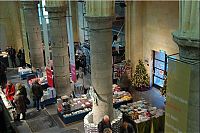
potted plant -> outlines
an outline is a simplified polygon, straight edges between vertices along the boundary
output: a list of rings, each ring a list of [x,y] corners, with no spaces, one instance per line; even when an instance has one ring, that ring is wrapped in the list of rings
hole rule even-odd
[[[150,89],[149,88],[149,77],[147,73],[146,69],[142,61],[140,60],[139,59],[139,63],[136,67],[136,68],[132,81],[132,83],[136,90],[142,91]]]

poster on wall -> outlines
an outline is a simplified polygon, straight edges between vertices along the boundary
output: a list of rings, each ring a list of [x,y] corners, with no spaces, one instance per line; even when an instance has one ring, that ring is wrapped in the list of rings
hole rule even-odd
[[[169,59],[168,77],[167,90],[166,106],[165,123],[165,132],[168,133],[186,133],[187,131],[187,127],[188,109],[189,94],[190,80],[190,66],[187,64],[180,62],[174,61],[176,60]]]
[[[46,72],[47,78],[48,86],[53,87],[53,77],[52,72],[50,67],[46,67]]]

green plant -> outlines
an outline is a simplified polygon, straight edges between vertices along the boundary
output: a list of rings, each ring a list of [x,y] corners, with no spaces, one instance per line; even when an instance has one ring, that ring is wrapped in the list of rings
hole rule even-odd
[[[132,80],[133,86],[138,88],[149,87],[149,77],[147,73],[146,69],[142,61],[140,60],[139,59],[139,63],[136,67],[136,69]]]

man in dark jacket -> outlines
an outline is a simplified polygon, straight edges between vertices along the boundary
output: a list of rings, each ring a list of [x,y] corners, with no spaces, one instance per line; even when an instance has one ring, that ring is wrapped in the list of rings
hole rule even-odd
[[[111,125],[110,120],[108,115],[105,115],[102,120],[98,125],[98,129],[99,133],[103,133],[104,129],[108,128],[111,129]]]
[[[17,67],[16,60],[16,50],[15,49],[11,47],[8,52],[9,55],[12,63],[13,68],[16,67]]]
[[[43,90],[42,86],[38,83],[38,80],[34,80],[36,81],[32,84],[32,90],[34,98],[35,98],[37,111],[39,111],[40,101],[40,100],[43,95]],[[43,108],[42,105],[41,108]]]

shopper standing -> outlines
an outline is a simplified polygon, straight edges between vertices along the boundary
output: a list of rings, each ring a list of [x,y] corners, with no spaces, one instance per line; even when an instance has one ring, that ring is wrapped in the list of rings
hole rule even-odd
[[[14,97],[14,102],[16,105],[17,120],[18,121],[20,121],[20,114],[24,115],[23,116],[23,118],[21,119],[25,120],[26,114],[26,104],[24,95],[22,94],[23,93],[18,90],[16,93],[16,95]]]
[[[15,87],[12,83],[11,81],[8,81],[6,88],[6,96],[7,100],[11,102],[12,105],[15,109],[15,105],[13,101],[14,99],[15,91]]]
[[[8,51],[8,53],[10,57],[12,64],[13,68],[16,67],[17,67],[16,62],[16,51],[13,47],[12,49],[12,45],[11,47]]]
[[[38,112],[39,110],[40,105],[43,110],[43,106],[41,106],[40,102],[41,98],[43,95],[43,91],[42,86],[37,82],[39,82],[37,78],[34,83],[32,85],[32,90],[34,99],[36,103],[36,108]]]
[[[27,92],[25,86],[20,83],[17,83],[16,86],[16,90],[19,91],[20,91],[20,92],[24,97],[24,98],[26,105],[29,105],[30,103],[30,101],[27,97]]]
[[[24,60],[25,62],[25,56],[21,49],[20,49],[18,53],[17,54],[18,60],[19,58],[20,66],[23,67],[25,66]]]

